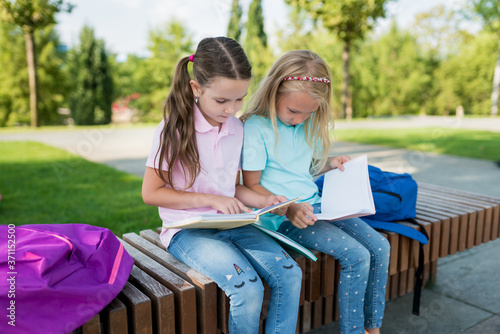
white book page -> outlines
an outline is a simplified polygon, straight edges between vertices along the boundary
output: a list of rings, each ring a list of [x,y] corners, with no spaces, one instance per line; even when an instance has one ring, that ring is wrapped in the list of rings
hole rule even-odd
[[[375,209],[369,180],[367,156],[363,155],[344,163],[345,170],[334,169],[325,174],[322,197],[321,214],[315,214],[319,220],[328,220],[345,219],[353,217],[358,217],[375,213]]]

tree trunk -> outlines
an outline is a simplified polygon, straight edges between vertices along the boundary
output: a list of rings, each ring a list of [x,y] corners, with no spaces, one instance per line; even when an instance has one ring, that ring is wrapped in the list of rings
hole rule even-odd
[[[345,42],[345,43],[342,55],[343,65],[343,76],[342,89],[341,104],[342,106],[340,114],[340,118],[352,119],[352,100],[350,94],[349,88],[350,80],[349,66],[350,50],[350,42]]]
[[[39,127],[38,110],[38,84],[37,71],[36,50],[33,31],[29,32],[25,32],[24,37],[25,35],[26,54],[28,69],[29,77],[30,99],[30,105],[31,127]]]
[[[498,99],[499,95],[500,73],[500,42],[499,40],[499,44],[497,60],[494,73],[493,84],[493,88],[491,98],[492,105],[491,108],[491,116],[496,116],[498,113]]]

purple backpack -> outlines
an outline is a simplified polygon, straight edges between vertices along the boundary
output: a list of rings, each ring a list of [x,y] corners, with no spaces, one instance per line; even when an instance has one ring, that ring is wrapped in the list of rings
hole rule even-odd
[[[98,313],[117,296],[124,286],[132,270],[133,260],[113,233],[108,229],[89,225],[77,224],[31,225],[17,226],[11,225],[0,225],[0,306],[2,317],[0,324],[0,333],[27,333],[32,334],[69,333],[83,325]]]

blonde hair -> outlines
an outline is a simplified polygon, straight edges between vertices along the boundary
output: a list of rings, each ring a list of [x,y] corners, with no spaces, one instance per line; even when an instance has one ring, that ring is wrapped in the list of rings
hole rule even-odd
[[[319,102],[319,108],[304,122],[305,138],[314,153],[310,174],[318,174],[327,162],[330,146],[329,130],[333,125],[333,118],[331,105],[332,93],[331,84],[322,82],[302,80],[292,80],[282,81],[286,77],[312,77],[330,79],[332,74],[326,62],[315,53],[308,50],[297,50],[286,53],[276,61],[250,101],[247,109],[241,117],[243,122],[253,115],[259,115],[270,119],[278,142],[277,123],[277,112],[276,107],[281,98],[292,92],[302,92],[306,93]]]

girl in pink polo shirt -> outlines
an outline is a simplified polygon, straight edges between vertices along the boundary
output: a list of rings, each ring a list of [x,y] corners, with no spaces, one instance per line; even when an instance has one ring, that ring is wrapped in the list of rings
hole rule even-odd
[[[149,205],[158,206],[164,229],[159,237],[173,256],[215,281],[230,299],[230,310],[229,325],[230,333],[258,333],[264,290],[261,279],[265,280],[272,290],[265,325],[265,333],[294,333],[296,328],[302,273],[295,261],[272,239],[252,226],[245,226],[227,230],[207,229],[169,229],[168,226],[179,220],[193,216],[214,213],[232,214],[250,210],[247,206],[261,208],[283,201],[284,197],[262,195],[239,184],[240,160],[243,137],[243,125],[233,114],[240,110],[251,79],[251,66],[241,46],[234,40],[224,37],[204,38],[199,44],[195,54],[180,60],[176,68],[171,89],[165,104],[163,119],[155,132],[152,151],[147,161],[142,190],[144,202]],[[192,79],[187,68],[191,61],[193,66]]]

